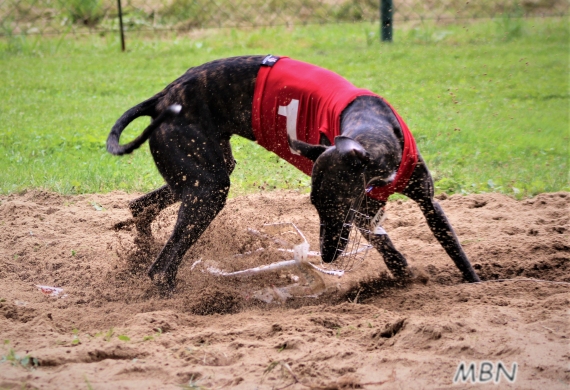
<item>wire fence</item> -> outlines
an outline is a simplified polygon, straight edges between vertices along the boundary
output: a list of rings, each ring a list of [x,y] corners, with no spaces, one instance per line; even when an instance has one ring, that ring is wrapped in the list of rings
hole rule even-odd
[[[232,27],[241,28],[267,26],[317,24],[366,21],[378,22],[380,18],[380,0],[121,0],[124,26],[126,31],[185,31],[202,28],[217,28]],[[52,35],[94,33],[119,30],[118,0],[0,0],[0,36],[29,35]],[[456,21],[469,19],[504,17],[564,16],[568,14],[569,2],[564,0],[393,0],[393,22],[417,20]]]

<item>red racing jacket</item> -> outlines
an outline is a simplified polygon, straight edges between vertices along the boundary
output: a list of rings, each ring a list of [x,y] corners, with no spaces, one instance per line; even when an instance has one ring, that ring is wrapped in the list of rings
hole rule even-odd
[[[252,126],[257,143],[266,149],[273,152],[310,176],[312,172],[313,162],[290,149],[287,136],[314,145],[319,144],[321,132],[334,144],[334,138],[340,134],[340,119],[342,111],[358,96],[372,96],[381,97],[369,90],[357,88],[345,79],[331,71],[286,57],[267,56],[263,61],[257,76],[254,93],[252,111]],[[404,145],[401,163],[393,182],[385,186],[368,188],[367,193],[371,198],[385,202],[391,194],[402,191],[406,186],[417,163],[418,156],[415,141],[406,124],[389,103],[385,102],[390,106],[400,125],[404,136]]]

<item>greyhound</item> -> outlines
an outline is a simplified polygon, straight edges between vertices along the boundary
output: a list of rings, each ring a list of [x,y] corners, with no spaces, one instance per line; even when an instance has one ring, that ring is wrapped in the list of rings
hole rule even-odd
[[[441,207],[434,199],[433,180],[404,121],[384,99],[369,91],[357,88],[338,75],[322,68],[287,58],[270,56],[244,56],[217,60],[192,68],[156,95],[125,112],[114,125],[107,140],[107,150],[114,155],[129,154],[148,140],[156,166],[166,182],[162,187],[130,202],[129,206],[139,234],[150,235],[150,224],[159,212],[175,202],[181,202],[175,227],[169,239],[148,271],[148,275],[162,292],[174,292],[177,271],[185,253],[197,240],[224,206],[230,186],[230,176],[236,164],[231,151],[230,138],[237,135],[256,142],[277,154],[311,176],[311,201],[318,213],[320,221],[320,246],[322,261],[332,263],[343,250],[339,240],[348,235],[343,223],[355,199],[366,191],[368,208],[364,211],[376,222],[368,241],[381,254],[393,277],[407,279],[411,275],[406,259],[396,248],[378,221],[389,195],[395,192],[402,193],[418,204],[432,232],[468,282],[480,282]],[[130,122],[141,116],[151,116],[151,124],[133,141],[124,145],[119,144],[120,135]]]

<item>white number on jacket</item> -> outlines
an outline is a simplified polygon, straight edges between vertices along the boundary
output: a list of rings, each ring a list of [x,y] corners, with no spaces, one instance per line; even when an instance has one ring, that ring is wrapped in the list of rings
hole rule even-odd
[[[297,120],[298,116],[299,100],[293,98],[290,103],[286,106],[279,106],[278,110],[278,114],[286,117],[286,127],[288,136],[293,140],[297,140]],[[294,154],[300,154],[294,150],[290,147],[291,152]]]

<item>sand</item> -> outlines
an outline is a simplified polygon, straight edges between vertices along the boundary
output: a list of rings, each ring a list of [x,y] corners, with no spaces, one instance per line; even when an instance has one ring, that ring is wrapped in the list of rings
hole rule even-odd
[[[127,203],[138,195],[121,193],[69,196],[37,191],[0,197],[0,341],[0,389],[160,389],[203,388],[269,389],[414,388],[462,388],[453,382],[459,363],[501,362],[509,371],[518,364],[514,384],[503,375],[495,388],[542,389],[567,389],[570,382],[569,312],[570,286],[569,193],[551,193],[520,201],[498,194],[442,197],[440,201],[478,274],[486,283],[464,284],[457,269],[433,237],[416,205],[410,201],[389,202],[385,226],[397,248],[406,256],[417,276],[413,283],[401,286],[390,277],[379,255],[371,252],[353,271],[339,277],[292,269],[246,278],[230,278],[208,274],[211,267],[228,272],[293,258],[291,253],[278,250],[295,240],[293,235],[281,235],[285,242],[275,243],[273,235],[263,235],[265,223],[292,222],[307,236],[311,250],[317,250],[319,220],[307,194],[292,192],[268,192],[232,199],[196,245],[187,254],[178,276],[177,292],[170,298],[160,298],[144,272],[170,233],[178,208],[166,209],[153,225],[154,241],[137,239],[133,226],[116,231],[112,226],[129,218]],[[276,290],[301,279],[287,300]],[[36,285],[63,288],[58,297],[45,295]]]

